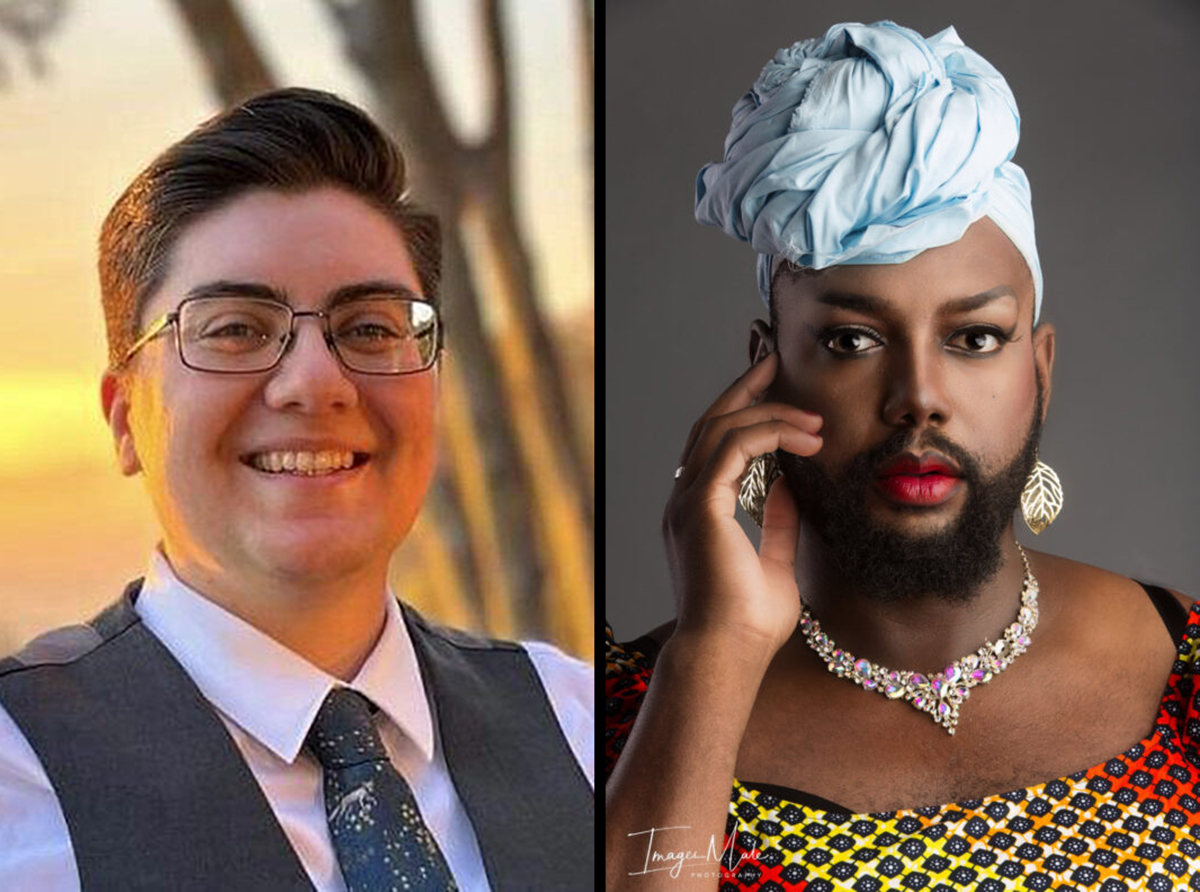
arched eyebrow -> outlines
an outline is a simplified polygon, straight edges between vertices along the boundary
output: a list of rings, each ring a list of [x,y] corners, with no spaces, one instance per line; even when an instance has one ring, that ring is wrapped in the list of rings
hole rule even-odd
[[[269,299],[291,305],[291,301],[286,291],[263,283],[231,280],[218,280],[196,286],[188,291],[187,298],[236,295]],[[370,296],[391,295],[418,300],[424,299],[420,294],[407,286],[391,280],[369,280],[340,287],[329,293],[325,308]]]
[[[832,291],[818,294],[814,299],[819,303],[871,315],[884,316],[894,309],[895,304],[877,296]],[[939,315],[953,315],[974,311],[1004,297],[1018,299],[1015,291],[1010,286],[1002,285],[981,293],[948,301],[938,308]]]

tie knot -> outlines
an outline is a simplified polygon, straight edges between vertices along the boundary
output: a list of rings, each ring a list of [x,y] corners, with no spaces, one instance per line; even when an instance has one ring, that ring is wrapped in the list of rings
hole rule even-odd
[[[306,745],[326,770],[344,768],[370,761],[388,758],[379,734],[372,721],[372,702],[362,695],[345,687],[335,687],[326,697],[306,737]]]

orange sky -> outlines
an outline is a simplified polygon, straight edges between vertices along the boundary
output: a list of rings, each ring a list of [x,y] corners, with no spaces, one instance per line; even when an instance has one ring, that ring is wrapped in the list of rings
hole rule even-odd
[[[184,31],[167,0],[123,0],[119,3],[68,4],[63,24],[43,44],[51,72],[39,81],[10,42],[0,44],[9,84],[0,91],[0,297],[7,343],[0,353],[0,652],[48,627],[75,620],[115,598],[125,580],[140,574],[156,536],[140,482],[118,475],[99,408],[98,379],[106,359],[95,269],[95,242],[102,219],[121,190],[156,153],[216,110]],[[591,305],[593,272],[578,112],[573,4],[523,0],[521,20],[508,23],[517,68],[521,205],[538,258],[540,279],[550,312],[573,312]],[[244,0],[240,5],[282,82],[329,89],[369,108],[370,98],[361,80],[342,60],[338,40],[317,0],[293,0],[282,17],[278,0]],[[453,83],[442,85],[454,119],[464,133],[477,132],[485,118],[474,54],[478,41],[467,0],[424,0],[422,23],[435,65],[454,72]]]

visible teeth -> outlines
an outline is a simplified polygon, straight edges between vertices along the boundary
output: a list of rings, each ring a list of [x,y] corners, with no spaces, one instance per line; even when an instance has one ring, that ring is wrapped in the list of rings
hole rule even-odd
[[[275,473],[288,472],[308,476],[324,475],[352,467],[354,462],[354,454],[350,451],[326,450],[320,452],[296,451],[277,451],[254,454],[251,458],[251,465],[260,470]]]

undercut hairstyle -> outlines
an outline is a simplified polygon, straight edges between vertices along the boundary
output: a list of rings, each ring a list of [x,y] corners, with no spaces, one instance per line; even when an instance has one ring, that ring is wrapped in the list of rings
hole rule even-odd
[[[124,191],[103,222],[99,242],[99,274],[111,369],[117,369],[138,335],[144,305],[166,278],[173,248],[187,226],[255,188],[297,193],[324,186],[340,187],[367,201],[395,223],[406,243],[425,298],[437,304],[440,275],[440,230],[437,218],[416,208],[408,199],[404,157],[392,139],[361,110],[331,93],[303,88],[287,88],[258,95],[209,119],[157,157]]]

